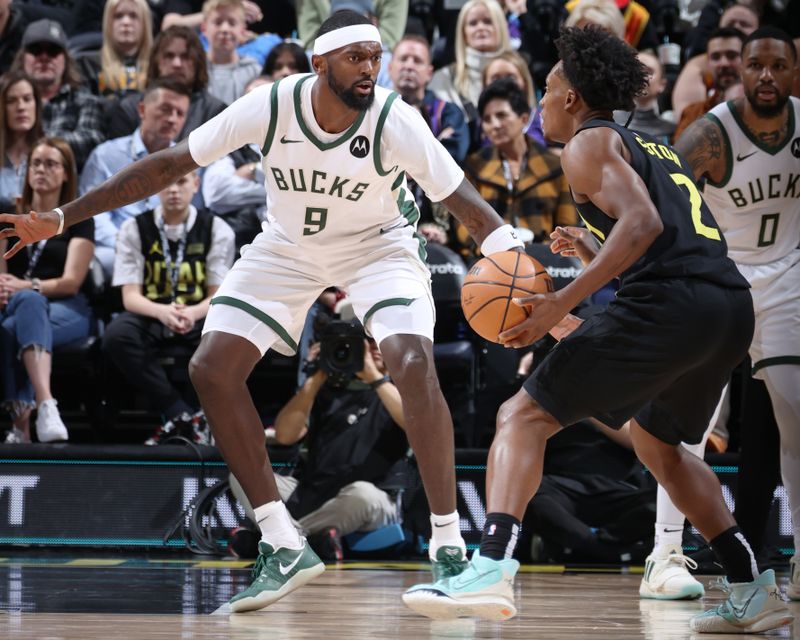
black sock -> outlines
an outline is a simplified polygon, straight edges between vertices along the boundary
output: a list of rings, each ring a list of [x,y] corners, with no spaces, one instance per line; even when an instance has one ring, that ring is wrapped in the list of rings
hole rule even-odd
[[[725,569],[728,580],[734,583],[750,582],[756,579],[759,574],[752,550],[738,526],[733,526],[710,541],[710,546]]]
[[[521,522],[511,515],[501,513],[488,513],[486,519],[480,545],[480,556],[496,560],[508,559],[512,557],[517,541],[521,526]]]

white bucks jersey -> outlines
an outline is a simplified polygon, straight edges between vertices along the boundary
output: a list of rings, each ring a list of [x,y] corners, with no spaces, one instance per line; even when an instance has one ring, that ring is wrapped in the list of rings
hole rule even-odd
[[[415,233],[419,212],[413,197],[407,186],[405,174],[398,166],[385,166],[381,152],[382,132],[391,108],[407,108],[395,93],[376,87],[374,104],[369,109],[360,113],[352,126],[342,133],[329,134],[321,130],[315,119],[311,103],[311,90],[315,75],[294,75],[273,84],[270,93],[270,122],[262,149],[266,182],[268,220],[272,234],[309,249],[325,246],[325,257],[337,258],[329,252],[331,248],[363,250],[389,231],[405,229],[410,237]]]
[[[704,198],[723,232],[729,249],[729,256],[739,264],[764,264],[778,260],[795,250],[800,243],[800,124],[800,100],[791,97],[789,107],[788,137],[779,149],[769,149],[756,139],[743,123],[732,102],[723,103],[711,110],[707,116],[719,125],[725,139],[728,171],[720,184],[706,181]]]

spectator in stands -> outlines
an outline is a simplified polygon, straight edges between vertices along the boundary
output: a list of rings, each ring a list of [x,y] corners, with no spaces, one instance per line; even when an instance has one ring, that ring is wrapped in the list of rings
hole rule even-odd
[[[266,76],[272,81],[277,81],[284,77],[297,73],[310,73],[311,69],[309,61],[304,49],[299,45],[293,42],[282,42],[274,47],[270,52],[265,61],[260,75]]]
[[[245,10],[241,0],[206,0],[203,6],[204,19],[202,25],[202,30],[208,40],[208,49],[209,93],[225,103],[230,104],[243,95],[245,87],[250,80],[259,75],[262,64],[252,58],[238,55],[236,48],[245,40]]]
[[[705,100],[711,87],[713,78],[709,65],[707,53],[700,53],[687,61],[683,66],[677,79],[671,96],[674,120],[679,121],[683,111],[688,105]],[[708,30],[709,34],[718,28],[736,28],[746,36],[753,32],[760,24],[759,16],[754,9],[742,4],[732,4],[719,17],[719,22]],[[708,43],[708,38],[704,36],[702,51],[707,51]]]
[[[154,445],[171,436],[185,435],[202,444],[209,444],[209,432],[201,413],[187,402],[169,380],[157,356],[165,346],[184,345],[191,354],[199,344],[202,325],[212,297],[234,260],[233,233],[225,222],[209,213],[196,210],[190,203],[200,184],[196,172],[191,172],[159,193],[160,204],[153,209],[125,221],[120,230],[114,265],[113,285],[122,287],[122,299],[125,310],[113,319],[106,329],[102,343],[104,355],[123,376],[127,383],[147,396],[154,408],[164,416],[165,422],[145,444]]]
[[[651,19],[650,12],[644,5],[653,6],[651,2],[640,3],[635,0],[570,0],[566,5],[569,15],[564,23],[564,27],[584,27],[591,24],[597,25],[626,42],[633,47],[642,51],[648,49],[655,50],[661,42]]]
[[[515,227],[524,242],[548,242],[550,233],[558,226],[569,226],[577,224],[577,215],[557,156],[524,134],[530,114],[530,107],[521,89],[510,79],[501,79],[491,84],[481,95],[478,105],[484,134],[491,144],[469,156],[464,167],[467,177],[475,186],[481,195],[506,221]],[[477,248],[470,242],[468,232],[462,225],[457,225],[457,237],[460,250],[463,256],[476,257]]]
[[[564,24],[565,27],[573,27],[584,28],[590,25],[596,26],[621,39],[625,40],[625,21],[614,0],[577,0],[566,5],[570,12]]]
[[[455,48],[456,59],[454,63],[435,72],[428,88],[440,98],[455,103],[464,112],[471,130],[472,148],[477,148],[480,138],[480,118],[476,106],[482,90],[482,71],[491,58],[501,52],[509,49],[509,38],[507,25],[503,11],[499,4],[493,0],[468,0],[460,11],[457,24]]]
[[[460,108],[452,103],[437,97],[427,87],[433,75],[429,43],[424,37],[407,33],[395,47],[388,69],[394,88],[406,102],[418,108],[433,132],[457,163],[462,164],[466,156],[470,141],[469,132],[464,115]],[[428,240],[444,244],[447,240],[447,232],[450,227],[450,217],[448,213],[430,202],[416,183],[409,183],[421,212],[420,231]]]
[[[184,124],[189,106],[189,91],[185,85],[174,78],[163,77],[150,84],[139,105],[141,124],[132,134],[107,141],[96,148],[89,157],[80,179],[80,193],[84,194],[139,158],[172,145]],[[96,244],[95,254],[107,277],[111,276],[114,260],[114,251],[117,233],[124,221],[157,206],[158,200],[155,196],[96,216],[95,240]]]
[[[484,70],[482,76],[483,85],[484,89],[494,81],[503,78],[511,78],[524,92],[533,112],[525,133],[541,144],[546,145],[541,126],[541,121],[537,107],[534,83],[526,61],[520,54],[514,51],[505,51],[490,59]]]
[[[17,198],[21,195],[27,171],[27,158],[34,142],[42,137],[41,110],[41,101],[37,86],[29,76],[22,71],[16,71],[0,76],[0,158],[3,162],[0,166],[0,212],[16,212]]]
[[[693,122],[722,102],[743,95],[741,87],[741,56],[742,46],[745,36],[741,31],[728,27],[721,27],[713,32],[708,40],[707,53],[708,66],[711,74],[711,85],[707,97],[703,100],[686,106],[682,112],[674,133],[674,139],[679,138],[682,132]],[[730,91],[735,85],[741,91],[736,95],[731,95]]]
[[[45,19],[31,23],[24,32],[22,43],[12,66],[13,70],[24,70],[38,85],[43,104],[43,126],[47,136],[63,138],[70,145],[80,171],[92,149],[104,140],[102,110],[100,100],[83,87],[83,82],[67,49],[67,37],[62,27],[56,22]]]
[[[645,93],[634,98],[636,107],[629,122],[630,112],[615,112],[615,119],[621,124],[628,124],[629,128],[649,135],[659,140],[665,144],[670,144],[675,130],[675,124],[661,117],[658,112],[658,99],[666,87],[666,80],[661,62],[655,55],[641,51],[638,55],[639,60],[649,70],[649,81]]]
[[[184,125],[178,136],[177,141],[186,138],[191,131],[224,110],[226,105],[207,91],[208,75],[206,56],[197,34],[188,27],[175,26],[162,31],[155,39],[148,69],[148,82],[167,76],[175,76],[190,88],[191,96],[189,108]],[[141,93],[134,93],[121,100],[109,110],[108,132],[110,139],[131,134],[139,124],[139,104],[141,100]]]
[[[15,55],[20,48],[23,35],[27,22],[18,7],[13,6],[12,0],[0,0],[0,74],[5,73],[11,66]]]
[[[363,15],[368,14],[375,22],[379,30],[382,42],[385,48],[392,50],[405,33],[409,7],[409,0],[297,0],[298,36],[306,48],[311,48],[317,32],[323,21],[336,11],[344,9],[351,9]]]
[[[100,52],[96,55],[88,55],[80,59],[82,71],[94,93],[107,98],[121,98],[131,92],[142,91],[146,87],[147,71],[153,40],[151,12],[146,0],[108,0],[104,7],[102,22],[103,43]]]
[[[205,169],[202,182],[202,194],[205,205],[214,214],[222,217],[234,231],[236,250],[249,243],[261,229],[262,222],[266,220],[266,200],[265,177],[261,163],[262,157],[260,149],[257,145],[246,145],[212,163]],[[248,82],[245,94],[259,86],[268,82],[264,77],[260,76]]]
[[[85,297],[80,291],[87,274],[93,251],[94,222],[90,219],[69,227],[60,235],[36,244],[6,261],[0,257],[0,378],[4,386],[3,399],[5,407],[11,413],[13,426],[6,438],[5,443],[30,442],[30,415],[36,407],[36,429],[39,442],[66,441],[68,433],[51,392],[50,379],[53,348],[88,336],[91,328],[91,310]],[[28,159],[27,179],[17,212],[46,211],[75,199],[77,190],[77,170],[73,154],[65,141],[55,138],[41,138],[33,146]],[[6,248],[6,241],[0,240],[0,256]]]
[[[719,27],[730,27],[738,29],[746,34],[752,33],[759,25],[761,21],[757,9],[750,4],[735,2],[731,3],[727,0],[709,0],[702,8],[696,25],[685,34],[683,45],[683,54],[685,61],[696,57],[705,58],[709,35]]]
[[[376,342],[363,335],[364,343],[363,368],[345,379],[334,379],[327,373],[319,342],[312,344],[306,361],[313,372],[275,418],[275,436],[278,444],[291,445],[305,439],[307,453],[292,476],[275,475],[278,489],[293,519],[311,536],[335,528],[340,535],[376,529],[397,520],[396,504],[388,494],[377,486],[384,480],[393,464],[404,457],[409,447],[403,429],[405,422],[400,394],[386,373],[386,368]],[[237,496],[246,506],[251,519],[255,521],[252,509],[232,478]],[[321,334],[318,321],[316,335]],[[352,325],[361,328],[357,321]]]

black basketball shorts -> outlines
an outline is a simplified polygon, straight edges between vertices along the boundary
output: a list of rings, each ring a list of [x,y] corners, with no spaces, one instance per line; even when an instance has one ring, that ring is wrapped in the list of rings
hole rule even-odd
[[[730,289],[696,279],[672,279],[625,284],[605,310],[588,319],[572,334],[556,345],[524,384],[525,391],[564,427],[591,416],[614,428],[619,428],[632,417],[652,435],[669,444],[698,443],[702,437],[732,370],[746,355],[753,334],[754,322],[752,300],[748,289]]]

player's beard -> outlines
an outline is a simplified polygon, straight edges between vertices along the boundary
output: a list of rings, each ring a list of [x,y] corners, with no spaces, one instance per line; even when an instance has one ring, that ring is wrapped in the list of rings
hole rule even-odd
[[[374,82],[372,89],[368,95],[361,97],[356,95],[353,89],[354,85],[348,88],[338,82],[331,71],[327,74],[328,84],[331,89],[342,101],[349,108],[359,111],[365,111],[369,109],[374,100]],[[363,82],[363,79],[358,82]]]
[[[789,99],[790,94],[788,92],[785,94],[776,93],[776,103],[767,105],[758,103],[757,88],[751,93],[745,90],[745,96],[756,115],[762,118],[772,118],[781,114]]]

